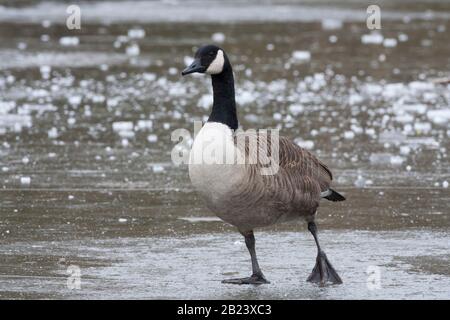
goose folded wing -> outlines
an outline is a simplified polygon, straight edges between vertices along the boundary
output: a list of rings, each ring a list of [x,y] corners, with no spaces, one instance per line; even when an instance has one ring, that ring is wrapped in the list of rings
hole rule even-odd
[[[277,170],[274,175],[263,176],[262,178],[267,186],[276,189],[288,189],[294,192],[300,191],[309,193],[318,191],[319,193],[328,189],[332,180],[332,174],[328,167],[307,150],[297,145],[287,138],[283,137],[277,137],[279,143],[275,143],[270,134],[258,132],[259,133],[250,133],[246,132],[235,135],[235,141],[239,150],[246,156],[246,161],[253,176],[257,179],[256,175],[260,174],[262,168],[267,168],[270,163],[274,161],[278,162]],[[274,156],[278,153],[278,159]]]

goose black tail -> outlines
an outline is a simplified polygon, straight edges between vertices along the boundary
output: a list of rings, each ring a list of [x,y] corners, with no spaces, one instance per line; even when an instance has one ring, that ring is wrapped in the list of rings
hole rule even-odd
[[[328,195],[324,196],[324,198],[330,201],[336,202],[339,201],[343,201],[347,199],[339,193],[334,190],[330,188],[328,191]]]

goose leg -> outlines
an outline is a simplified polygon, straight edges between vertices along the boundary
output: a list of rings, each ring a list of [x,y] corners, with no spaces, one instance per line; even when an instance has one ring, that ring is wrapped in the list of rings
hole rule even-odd
[[[252,265],[252,276],[244,278],[232,279],[223,280],[222,283],[229,284],[253,284],[258,285],[262,284],[271,283],[266,280],[259,266],[256,255],[255,244],[255,238],[252,230],[248,232],[240,232],[245,237],[245,241],[246,245],[251,257]]]
[[[315,222],[308,222],[308,229],[313,236],[318,250],[318,253],[315,266],[311,274],[308,278],[307,281],[320,284],[320,286],[324,286],[328,282],[335,284],[343,284],[341,279],[331,264],[328,260],[325,253],[321,248],[319,242],[317,232],[317,227]]]

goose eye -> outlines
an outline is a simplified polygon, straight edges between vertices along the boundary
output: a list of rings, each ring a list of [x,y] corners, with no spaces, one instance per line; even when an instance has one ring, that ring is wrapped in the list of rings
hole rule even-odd
[[[211,57],[213,57],[215,55],[214,52],[210,52],[207,54]]]

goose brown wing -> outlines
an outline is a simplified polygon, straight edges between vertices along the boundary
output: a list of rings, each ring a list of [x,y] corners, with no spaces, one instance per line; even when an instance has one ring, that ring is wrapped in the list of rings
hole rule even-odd
[[[295,192],[312,193],[324,191],[328,189],[332,179],[332,174],[328,167],[307,150],[298,146],[286,137],[279,137],[278,144],[272,142],[270,135],[261,132],[255,133],[250,133],[246,132],[236,134],[235,139],[238,149],[245,154],[248,168],[251,172],[251,176],[256,180],[256,177],[262,168],[267,168],[268,164],[274,161],[278,162],[278,171],[273,175],[263,176],[262,180],[267,187],[273,190],[282,189],[288,192]],[[278,153],[278,158],[276,161],[274,155]],[[257,147],[255,147],[255,141],[257,141]]]
[[[284,137],[280,137],[279,142],[279,150],[280,160],[279,158],[280,167],[285,169],[287,173],[295,175],[297,179],[301,180],[307,178],[319,183],[321,191],[327,190],[332,180],[332,174],[329,168],[318,159],[309,151],[297,145],[290,140]]]

